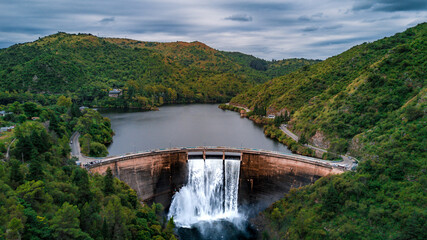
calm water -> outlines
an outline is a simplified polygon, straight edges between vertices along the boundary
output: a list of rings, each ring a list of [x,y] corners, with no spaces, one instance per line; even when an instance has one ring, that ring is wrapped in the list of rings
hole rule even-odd
[[[108,148],[110,155],[120,155],[126,153],[164,148],[177,147],[216,146],[239,147],[261,149],[289,153],[291,152],[285,146],[270,139],[264,136],[262,127],[245,118],[240,118],[239,113],[219,109],[217,104],[191,104],[189,105],[174,105],[161,107],[159,111],[139,112],[103,112],[103,116],[109,117],[111,120],[112,127],[116,134],[113,139],[113,143]]]

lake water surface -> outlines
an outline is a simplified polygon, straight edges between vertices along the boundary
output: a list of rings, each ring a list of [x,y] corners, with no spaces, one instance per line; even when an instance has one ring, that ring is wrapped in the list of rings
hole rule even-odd
[[[265,137],[262,127],[245,118],[240,118],[238,113],[219,109],[217,104],[190,104],[188,105],[172,105],[160,107],[159,111],[135,112],[101,111],[102,115],[111,118],[112,129],[116,132],[113,138],[113,142],[108,149],[110,155],[119,155],[127,153],[174,147],[218,146],[224,146],[228,147],[261,149],[286,153],[291,153],[284,145]]]

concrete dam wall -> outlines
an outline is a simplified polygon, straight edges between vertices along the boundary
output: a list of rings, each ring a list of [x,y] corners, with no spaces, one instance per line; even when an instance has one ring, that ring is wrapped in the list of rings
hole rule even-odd
[[[292,188],[303,186],[312,183],[323,176],[343,173],[345,169],[333,167],[332,165],[314,159],[292,154],[282,154],[270,152],[245,149],[223,148],[188,148],[161,150],[109,158],[94,164],[85,166],[93,173],[105,174],[109,166],[115,176],[126,183],[137,192],[139,197],[148,203],[153,201],[161,203],[168,208],[174,193],[186,184],[188,172],[187,165],[187,160],[222,159],[240,161],[239,190],[238,195],[239,205],[252,206],[262,209],[279,199]]]

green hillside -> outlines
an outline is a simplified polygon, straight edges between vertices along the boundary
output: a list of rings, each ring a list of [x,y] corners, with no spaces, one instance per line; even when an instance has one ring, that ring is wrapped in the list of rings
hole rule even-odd
[[[294,112],[290,125],[295,131],[304,135],[308,140],[318,132],[318,135],[325,135],[329,141],[337,138],[350,140],[355,136],[373,127],[381,120],[393,112],[398,110],[408,101],[418,95],[425,86],[425,82],[427,78],[426,34],[427,24],[421,24],[415,27],[391,37],[357,46],[341,54],[314,65],[305,67],[288,75],[280,77],[261,85],[255,87],[231,100],[231,102],[245,105],[252,108],[256,106],[266,107],[271,111],[285,110]],[[331,143],[324,142],[325,147]]]
[[[0,133],[0,239],[49,239],[79,239],[83,240],[100,239],[176,239],[174,235],[174,223],[163,217],[163,206],[159,204],[147,205],[140,202],[135,191],[123,182],[113,176],[110,169],[105,176],[90,173],[76,164],[77,158],[70,158],[70,137],[76,129],[84,134],[84,138],[90,138],[90,155],[100,147],[106,149],[103,143],[111,142],[112,132],[109,119],[102,117],[98,111],[89,110],[83,115],[76,105],[71,103],[71,99],[61,96],[56,103],[44,106],[30,102],[9,104],[6,109],[11,113],[0,117],[1,126],[17,125],[14,130]],[[10,146],[10,159],[5,156]]]
[[[58,94],[68,92],[76,99],[83,100],[85,104],[103,106],[128,107],[138,107],[147,108],[165,103],[200,102],[223,102],[254,85],[271,79],[276,72],[285,73],[307,64],[311,64],[317,61],[298,59],[284,60],[286,64],[278,65],[247,55],[242,54],[249,62],[235,62],[231,53],[225,53],[211,48],[199,42],[186,43],[182,42],[166,43],[144,42],[126,39],[102,38],[86,34],[74,34],[58,33],[40,39],[32,43],[18,44],[8,48],[0,50],[0,87],[2,91]],[[123,95],[117,99],[108,97],[108,91],[114,88],[123,89]],[[262,61],[272,66],[265,69],[257,69],[249,64],[253,61]]]
[[[292,130],[305,137],[311,144],[327,148],[333,152],[348,153],[361,161],[357,171],[329,177],[319,180],[313,185],[292,191],[266,211],[263,215],[265,226],[264,236],[279,239],[426,239],[427,220],[427,174],[427,126],[426,122],[427,98],[426,82],[427,78],[427,24],[424,23],[390,37],[356,46],[343,53],[311,66],[304,67],[297,71],[255,87],[231,100],[232,103],[245,105],[252,108],[266,107],[268,112],[276,112],[286,110],[293,113],[289,125]]]

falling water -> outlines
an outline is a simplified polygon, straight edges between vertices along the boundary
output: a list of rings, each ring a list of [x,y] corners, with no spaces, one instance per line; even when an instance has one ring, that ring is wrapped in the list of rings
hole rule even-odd
[[[188,161],[188,167],[189,171],[188,178],[188,183],[175,194],[172,201],[169,213],[169,218],[173,217],[176,225],[179,227],[190,228],[201,222],[228,221],[233,223],[240,222],[235,220],[243,218],[239,215],[237,206],[238,196],[238,190],[240,166],[240,161],[230,160],[209,160],[195,159]]]

